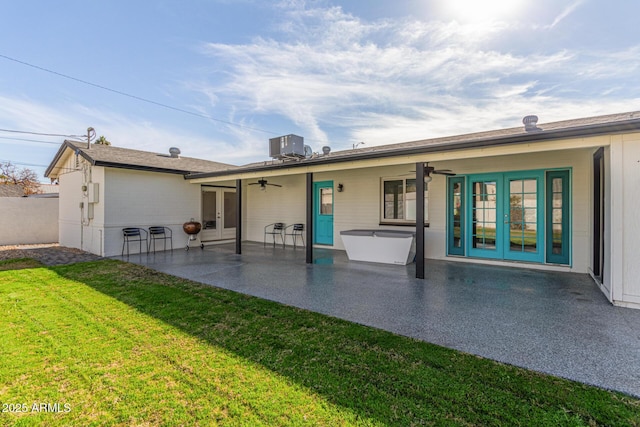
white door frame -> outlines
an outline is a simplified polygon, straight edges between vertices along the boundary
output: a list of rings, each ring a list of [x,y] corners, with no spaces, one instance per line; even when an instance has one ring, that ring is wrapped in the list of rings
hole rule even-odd
[[[236,189],[232,188],[218,187],[207,187],[203,186],[201,192],[201,201],[202,229],[200,240],[204,242],[209,241],[234,239],[236,235],[236,229],[235,225],[236,217],[235,207],[225,206],[225,200],[230,201],[235,204],[236,194]],[[214,194],[215,212],[205,212],[206,207],[204,201],[204,194]],[[225,197],[225,195],[231,195],[231,197]]]

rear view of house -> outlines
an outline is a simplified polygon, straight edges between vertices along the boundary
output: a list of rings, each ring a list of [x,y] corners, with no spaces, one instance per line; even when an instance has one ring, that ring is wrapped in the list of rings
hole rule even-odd
[[[333,152],[328,148],[317,154],[305,148],[303,141],[289,135],[285,142],[300,145],[295,152],[283,154],[265,140],[265,153],[270,150],[273,160],[239,167],[210,162],[187,166],[167,155],[162,164],[145,164],[152,152],[114,161],[104,146],[104,152],[65,142],[49,169],[49,176],[61,178],[60,243],[107,255],[119,254],[122,243],[119,229],[128,224],[178,226],[191,217],[204,224],[203,237],[213,240],[222,239],[262,242],[267,223],[304,224],[308,251],[307,262],[313,262],[313,248],[320,246],[343,251],[341,232],[354,229],[386,229],[415,231],[418,238],[416,250],[418,278],[425,258],[591,274],[611,303],[640,309],[640,222],[637,214],[640,204],[640,111],[552,123],[539,124],[534,116],[527,117],[522,126],[494,131]],[[132,150],[117,149],[123,156]]]

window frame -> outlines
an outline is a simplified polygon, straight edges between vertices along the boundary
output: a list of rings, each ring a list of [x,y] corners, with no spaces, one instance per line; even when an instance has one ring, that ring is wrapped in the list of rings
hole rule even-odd
[[[573,190],[573,170],[570,166],[564,168],[540,169],[524,171],[503,171],[477,174],[457,175],[447,179],[447,216],[446,227],[448,256],[462,256],[470,258],[495,259],[507,261],[519,261],[550,265],[571,266],[573,257],[573,208],[572,204]],[[537,181],[536,228],[541,234],[536,235],[539,252],[536,256],[517,257],[518,254],[508,250],[510,243],[509,236],[505,232],[504,226],[496,226],[496,242],[501,242],[496,247],[496,254],[473,246],[473,227],[474,183],[496,181],[496,194],[498,198],[496,214],[497,222],[511,221],[510,197],[507,203],[506,195],[512,192],[505,188],[513,178],[530,179],[534,177]],[[453,215],[454,201],[452,190],[457,181],[464,187],[461,196],[462,217],[460,234],[465,237],[461,248],[453,245],[455,219]],[[562,252],[553,254],[553,227],[554,209],[561,212],[562,220],[555,223],[562,225],[561,243]],[[559,207],[554,208],[553,195],[562,193],[562,202]],[[562,191],[553,191],[553,180],[560,178],[562,183]],[[480,197],[479,201],[488,201],[487,197]],[[482,189],[480,195],[489,194]]]
[[[572,222],[571,189],[571,169],[562,169],[558,170],[546,170],[546,202],[545,217],[546,239],[545,251],[546,255],[546,261],[548,264],[571,265],[571,238],[572,234],[571,227]],[[561,194],[561,206],[559,209],[561,213],[561,222],[562,230],[560,235],[561,241],[561,253],[553,253],[553,245],[554,241],[553,236],[554,231],[553,210],[558,209],[554,205],[554,194]],[[562,188],[560,192],[553,192],[553,179],[560,179]]]
[[[465,256],[466,238],[466,197],[465,193],[466,189],[466,176],[455,176],[447,178],[447,254],[457,256]],[[460,206],[458,207],[459,237],[460,246],[455,246],[455,221],[456,223],[455,212],[456,208],[454,203],[455,197],[453,191],[455,184],[459,184],[460,188],[459,198]]]
[[[409,177],[405,176],[395,176],[381,177],[380,182],[380,204],[379,225],[415,226],[416,222],[415,219],[403,219],[385,218],[385,183],[391,181],[402,181],[402,187],[403,212],[406,216],[407,200],[406,196],[407,194],[407,181],[417,179],[414,177]],[[429,227],[429,216],[428,212],[429,202],[429,189],[427,180],[425,180],[425,206],[424,208],[425,218],[424,226]]]

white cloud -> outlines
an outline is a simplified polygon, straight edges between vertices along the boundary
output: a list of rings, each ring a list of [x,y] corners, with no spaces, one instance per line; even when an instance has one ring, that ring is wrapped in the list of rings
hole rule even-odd
[[[421,111],[420,119],[410,119],[400,116],[370,114],[360,117],[361,126],[355,126],[352,136],[353,141],[365,141],[368,146],[373,146],[455,135],[522,126],[522,117],[534,113],[540,117],[540,126],[544,129],[544,123],[563,120],[594,116],[616,112],[629,111],[640,107],[640,98],[616,101],[603,104],[596,100],[577,103],[567,100],[555,100],[544,97],[533,99],[514,98],[505,102],[497,101],[484,105],[456,104],[454,99],[443,108],[426,108]],[[344,145],[342,149],[351,148]]]
[[[24,98],[13,98],[0,96],[0,115],[3,119],[0,127],[32,132],[55,133],[74,135],[83,135],[89,125],[95,128],[97,135],[103,135],[116,146],[154,152],[168,153],[169,147],[178,146],[181,150],[183,156],[200,158],[232,164],[242,163],[244,159],[259,156],[257,139],[250,131],[239,128],[242,133],[241,144],[234,144],[218,139],[210,139],[195,132],[191,133],[188,129],[173,129],[148,121],[140,120],[120,114],[79,104],[54,105],[46,105]],[[51,152],[51,161],[57,148],[47,146]],[[51,140],[62,143],[64,136]]]
[[[34,132],[68,134],[81,134],[86,131],[86,126],[80,125],[68,115],[59,110],[48,107],[26,98],[11,98],[0,95],[0,115],[3,119],[4,127],[13,126],[13,130],[24,130]]]
[[[583,3],[584,3],[584,0],[576,0],[565,8],[562,11],[558,16],[556,16],[549,28],[553,28],[557,26],[559,23],[570,15]]]
[[[628,77],[640,69],[640,47],[635,47],[607,53],[573,51],[568,49],[519,55],[516,50],[491,48],[491,41],[502,35],[509,36],[515,31],[533,31],[518,24],[495,23],[480,30],[477,26],[443,22],[387,19],[367,23],[337,8],[308,8],[305,2],[292,1],[283,3],[285,19],[280,27],[284,37],[270,39],[256,38],[251,43],[234,45],[212,43],[202,46],[202,53],[225,68],[230,78],[208,88],[223,103],[232,103],[240,116],[247,114],[275,115],[287,118],[304,130],[305,137],[324,143],[336,143],[335,134],[342,134],[342,148],[348,148],[353,141],[365,141],[372,145],[520,125],[521,116],[539,112],[546,121],[629,110],[638,108],[639,89],[626,94],[632,101],[596,98],[614,92],[606,83],[606,79]],[[556,17],[554,26],[576,10],[583,1],[575,1]]]
[[[0,115],[20,129],[82,133],[89,124],[118,146],[164,152],[171,146],[179,146],[184,155],[237,164],[252,162],[266,157],[268,136],[250,128],[289,132],[281,127],[294,123],[315,148],[328,144],[335,149],[350,148],[352,143],[363,141],[369,146],[508,127],[520,126],[522,116],[537,113],[543,122],[640,109],[640,86],[631,83],[640,70],[640,45],[605,52],[572,50],[564,48],[542,50],[536,45],[526,54],[512,46],[509,38],[517,34],[520,40],[535,38],[542,29],[513,23],[492,23],[484,25],[406,19],[367,21],[346,13],[339,7],[309,7],[304,1],[290,0],[279,3],[282,20],[275,24],[280,32],[271,38],[264,36],[243,44],[206,43],[200,46],[200,52],[211,60],[209,71],[183,84],[181,89],[200,94],[207,101],[197,105],[195,100],[187,109],[239,124],[244,127],[227,126],[210,139],[202,129],[172,128],[163,123],[137,120],[133,117],[81,105],[60,105],[49,108],[27,99],[0,99]],[[551,29],[577,10],[583,1],[573,1],[545,30]]]

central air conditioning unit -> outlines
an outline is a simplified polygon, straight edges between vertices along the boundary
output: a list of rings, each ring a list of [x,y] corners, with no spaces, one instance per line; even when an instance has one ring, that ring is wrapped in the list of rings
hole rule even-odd
[[[291,134],[269,139],[269,154],[271,158],[278,159],[280,160],[290,158],[299,159],[305,157],[304,137]]]

